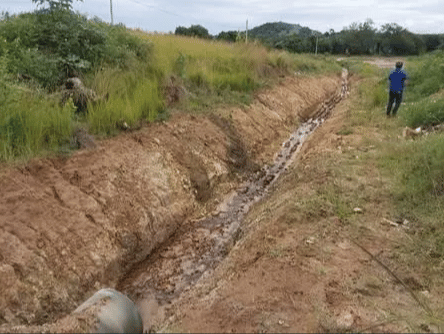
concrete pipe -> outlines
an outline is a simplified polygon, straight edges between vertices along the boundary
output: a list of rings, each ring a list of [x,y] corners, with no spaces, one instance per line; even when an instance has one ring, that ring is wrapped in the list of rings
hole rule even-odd
[[[88,315],[93,317],[94,321],[92,327],[88,329],[92,333],[142,333],[143,331],[142,319],[134,303],[127,297],[123,294],[113,289],[103,289],[98,291],[75,310],[74,314]]]

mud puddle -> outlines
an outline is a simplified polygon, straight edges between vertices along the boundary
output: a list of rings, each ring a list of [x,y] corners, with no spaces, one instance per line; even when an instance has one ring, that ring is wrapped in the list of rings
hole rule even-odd
[[[184,292],[189,291],[202,278],[209,275],[225,257],[238,238],[242,230],[241,224],[252,205],[261,200],[266,196],[273,184],[292,162],[305,141],[328,117],[336,104],[346,96],[348,91],[347,80],[348,72],[344,70],[342,76],[342,91],[323,102],[312,118],[306,120],[291,134],[289,139],[283,143],[281,151],[277,153],[272,165],[264,167],[236,190],[208,217],[195,221],[190,221],[183,225],[172,237],[141,263],[137,264],[119,284],[118,289],[134,300],[138,306],[144,322],[144,331],[149,331],[153,324],[163,320],[168,311]]]

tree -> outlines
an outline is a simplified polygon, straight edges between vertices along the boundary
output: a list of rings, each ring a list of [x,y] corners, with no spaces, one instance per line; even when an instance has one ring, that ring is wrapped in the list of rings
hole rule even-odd
[[[404,28],[395,23],[389,23],[391,24],[386,24],[381,27],[381,46],[383,53],[397,55],[419,54],[425,47],[424,43],[419,37],[415,37],[415,35]]]
[[[38,4],[36,5],[41,6],[47,4],[49,5],[49,9],[50,11],[59,10],[71,10],[72,8],[72,4],[74,0],[32,0],[32,2]],[[75,0],[78,1],[84,1],[82,0]]]
[[[236,42],[237,36],[238,36],[238,32],[236,31],[229,31],[225,32],[223,31],[217,35],[216,38],[216,39],[221,40],[223,40],[231,42]]]
[[[346,46],[352,54],[372,54],[375,46],[375,39],[376,29],[373,27],[374,23],[371,19],[367,19],[364,23],[359,23],[353,22],[349,27],[344,29],[342,33]]]
[[[207,29],[200,25],[193,25],[189,28],[188,28],[180,26],[176,28],[175,33],[176,35],[180,35],[196,37],[205,38],[211,38],[211,36],[208,31]]]

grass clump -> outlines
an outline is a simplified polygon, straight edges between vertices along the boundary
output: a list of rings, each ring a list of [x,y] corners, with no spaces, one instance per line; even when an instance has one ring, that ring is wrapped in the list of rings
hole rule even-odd
[[[409,72],[409,99],[416,101],[422,98],[427,97],[437,92],[444,87],[444,82],[442,79],[444,76],[444,51],[436,51],[432,53],[424,55],[420,57],[411,57],[408,62]]]
[[[444,170],[442,167],[444,164],[444,137],[438,134],[432,135],[417,141],[409,141],[395,146],[387,152],[387,163],[386,167],[396,172],[397,183],[394,192],[398,201],[403,202],[407,202],[416,207],[420,205],[424,202],[429,202],[438,196],[444,195]]]
[[[394,171],[395,178],[392,190],[398,216],[413,221],[414,237],[405,247],[406,253],[414,254],[414,260],[430,269],[439,265],[444,257],[444,226],[442,222],[442,215],[444,211],[444,171],[442,167],[444,163],[444,137],[438,133],[416,141],[407,142],[395,146],[388,150],[382,161],[384,169]]]
[[[119,126],[119,122],[125,122],[131,127],[142,120],[149,122],[153,122],[164,107],[164,102],[159,89],[158,81],[143,73],[144,68],[142,66],[139,72],[135,69],[131,71],[125,71],[117,69],[108,69],[101,71],[96,75],[93,85],[100,94],[110,93],[108,100],[89,104],[87,118],[90,129],[93,133],[110,134],[115,132]]]
[[[421,126],[426,127],[432,125],[436,125],[444,122],[444,97],[428,97],[418,100],[420,101],[407,103],[404,108],[402,115],[403,120],[407,126],[415,128]]]
[[[8,161],[13,160],[18,158],[29,157],[42,150],[54,150],[65,141],[68,140],[72,130],[72,119],[75,109],[72,100],[68,100],[65,106],[61,107],[57,101],[45,98],[36,94],[21,86],[11,84],[8,78],[6,68],[6,56],[0,58],[0,159]]]

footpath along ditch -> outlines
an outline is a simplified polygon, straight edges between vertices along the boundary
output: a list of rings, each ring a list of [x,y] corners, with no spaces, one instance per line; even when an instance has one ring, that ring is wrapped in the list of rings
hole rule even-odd
[[[81,151],[66,159],[41,159],[16,168],[2,167],[0,183],[0,282],[4,291],[0,306],[0,332],[77,331],[82,322],[67,315],[89,296],[100,288],[113,287],[131,297],[140,308],[146,331],[154,321],[165,317],[169,308],[203,277],[208,276],[223,258],[240,233],[243,219],[251,206],[265,197],[271,186],[291,162],[308,136],[327,119],[335,105],[347,95],[347,73],[344,69],[341,78],[292,78],[272,94],[258,95],[257,102],[247,110],[237,109],[230,113],[235,127],[203,117],[177,116],[169,123],[101,142],[97,150]],[[276,139],[285,136],[286,129],[298,116],[304,121],[282,145],[274,160],[270,159],[277,146]],[[260,163],[273,161],[251,175],[249,154]],[[240,185],[230,168],[240,170],[240,174],[252,176]]]

